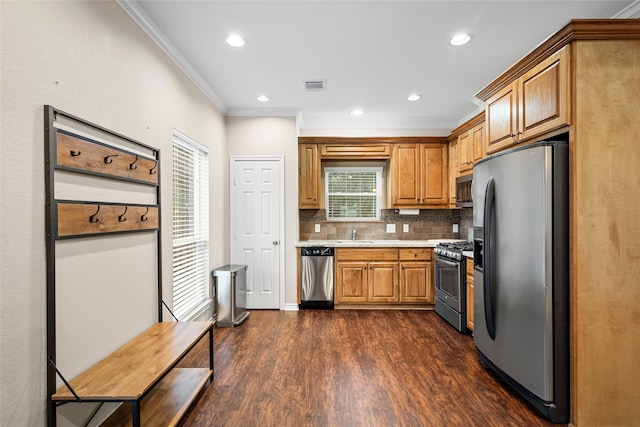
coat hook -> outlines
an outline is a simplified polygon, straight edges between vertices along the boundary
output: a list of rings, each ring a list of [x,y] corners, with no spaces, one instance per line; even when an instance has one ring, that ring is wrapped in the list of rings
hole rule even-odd
[[[104,163],[106,164],[110,164],[114,161],[110,158],[112,157],[116,157],[119,155],[115,154],[117,155],[109,155],[105,157],[104,158]]]
[[[90,224],[91,223],[96,223],[100,220],[96,217],[100,210],[100,204],[98,204],[97,207],[97,209],[95,213],[89,217]]]
[[[119,214],[118,221],[120,222],[124,222],[126,221],[126,217],[125,219],[124,216],[126,213],[128,208],[126,205],[125,208],[124,212],[120,215]]]
[[[81,155],[81,151],[78,151],[70,150],[70,153],[72,157],[76,157]]]
[[[150,174],[155,174],[158,172],[154,169],[156,169],[158,165],[158,163],[156,162],[153,168],[150,169]]]
[[[141,221],[143,222],[148,221],[148,217],[146,216],[149,211],[149,207],[147,205],[145,213],[141,216]]]
[[[138,155],[136,155],[135,158],[134,162],[129,165],[129,169],[132,170],[133,170],[137,169],[137,165],[134,164],[138,161]]]

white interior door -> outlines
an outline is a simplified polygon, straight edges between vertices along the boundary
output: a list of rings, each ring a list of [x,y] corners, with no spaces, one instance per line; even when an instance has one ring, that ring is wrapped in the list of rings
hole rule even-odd
[[[283,159],[271,157],[231,157],[231,220],[231,264],[247,264],[246,289],[246,304],[248,309],[279,309],[281,286],[281,261],[283,257],[281,247],[284,209],[283,202]]]

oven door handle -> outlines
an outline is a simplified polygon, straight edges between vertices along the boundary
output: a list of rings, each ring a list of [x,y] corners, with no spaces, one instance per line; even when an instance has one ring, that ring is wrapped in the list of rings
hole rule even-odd
[[[493,263],[493,244],[492,239],[493,235],[491,227],[493,222],[492,213],[493,215],[495,200],[495,183],[492,176],[487,183],[484,204],[484,248],[486,255],[484,259],[483,289],[484,311],[485,322],[488,334],[491,339],[495,340],[496,332],[495,286],[495,276]]]
[[[438,262],[446,264],[455,267],[457,267],[461,264],[458,262],[452,262],[436,256],[436,262]]]

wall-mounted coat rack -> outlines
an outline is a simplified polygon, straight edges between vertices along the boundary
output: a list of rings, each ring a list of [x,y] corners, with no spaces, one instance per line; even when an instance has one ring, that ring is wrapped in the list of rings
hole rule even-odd
[[[55,234],[58,239],[100,234],[153,230],[158,230],[158,205],[142,205],[68,201],[56,201],[57,209],[57,230]]]
[[[160,154],[159,150],[97,125],[49,106],[45,106],[45,160],[47,268],[47,368],[48,426],[56,426],[57,406],[70,401],[99,401],[103,399],[88,396],[86,389],[79,388],[76,377],[68,382],[56,366],[56,241],[64,239],[76,239],[128,233],[155,233],[157,271],[148,271],[148,277],[156,279],[158,325],[162,325],[162,268],[160,224],[160,177],[159,170]],[[103,188],[95,188],[96,182],[107,188],[114,185],[113,181],[123,182],[114,186],[121,189],[108,195],[112,199],[126,193],[127,202],[83,200],[85,194],[94,194],[98,198],[103,196]],[[58,185],[67,178],[74,184],[62,191]],[[133,407],[137,407],[139,425],[140,399],[132,400]],[[66,199],[58,199],[55,191],[66,192]],[[57,389],[57,375],[66,385]],[[149,186],[155,187],[155,195],[150,197]],[[71,398],[64,397],[66,389],[71,391]],[[122,240],[122,246],[127,246],[126,240]],[[130,203],[138,199],[140,203]]]
[[[57,130],[56,140],[55,163],[57,169],[69,170],[84,173],[123,179],[138,182],[158,185],[157,159],[148,158],[113,146],[62,130]]]

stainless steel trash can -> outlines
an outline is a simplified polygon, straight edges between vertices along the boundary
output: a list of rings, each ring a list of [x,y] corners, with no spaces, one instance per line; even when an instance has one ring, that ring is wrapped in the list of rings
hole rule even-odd
[[[212,270],[216,288],[217,310],[216,325],[222,327],[233,327],[239,325],[248,317],[249,313],[246,309],[246,277],[247,265],[226,265]]]

